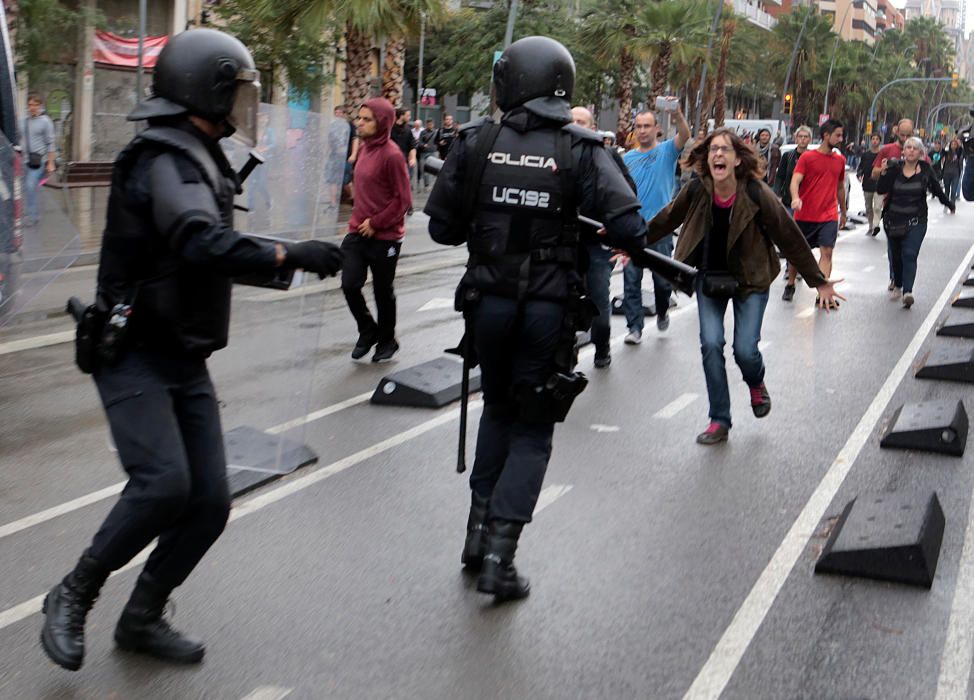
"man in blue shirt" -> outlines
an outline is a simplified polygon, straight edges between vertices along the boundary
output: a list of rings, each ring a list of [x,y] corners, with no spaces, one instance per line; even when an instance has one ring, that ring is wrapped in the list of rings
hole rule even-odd
[[[656,114],[651,111],[642,111],[636,115],[634,128],[637,146],[622,157],[637,187],[637,195],[642,205],[641,216],[647,220],[651,219],[670,202],[674,194],[674,175],[679,156],[690,135],[690,129],[675,98],[666,98],[676,104],[676,108],[672,113],[678,126],[675,138],[660,142],[658,138],[659,129]],[[641,289],[643,273],[642,268],[629,264],[624,269],[624,285],[623,306],[629,331],[624,341],[631,345],[641,343],[644,320]],[[653,277],[657,327],[661,331],[665,331],[669,325],[668,312],[671,288],[668,282],[654,273]],[[672,236],[668,235],[650,247],[657,251],[671,257],[673,250]]]

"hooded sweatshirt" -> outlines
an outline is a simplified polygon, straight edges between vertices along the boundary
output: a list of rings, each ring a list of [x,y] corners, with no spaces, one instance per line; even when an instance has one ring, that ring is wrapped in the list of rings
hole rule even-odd
[[[362,140],[354,170],[354,204],[349,226],[349,233],[358,234],[357,228],[368,218],[378,240],[401,240],[404,236],[404,219],[406,212],[412,205],[409,176],[405,160],[398,146],[389,139],[396,112],[390,102],[383,98],[372,98],[363,105],[373,112],[376,122],[376,133],[374,137]]]

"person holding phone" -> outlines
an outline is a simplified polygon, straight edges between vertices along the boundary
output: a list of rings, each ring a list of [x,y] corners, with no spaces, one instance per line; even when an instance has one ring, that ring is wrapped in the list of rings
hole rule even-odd
[[[623,160],[637,186],[637,195],[641,203],[641,216],[647,220],[651,219],[673,199],[674,179],[679,155],[692,134],[680,108],[678,99],[674,97],[658,97],[656,103],[659,110],[671,113],[676,121],[677,132],[674,138],[659,142],[658,137],[658,122],[656,113],[646,110],[636,114],[634,129],[637,146],[623,155]],[[634,345],[641,342],[644,319],[642,296],[643,268],[627,264],[624,269],[624,284],[623,307],[629,332],[625,338],[625,344]],[[654,273],[653,277],[657,327],[659,331],[666,331],[669,326],[668,310],[672,287],[666,280]],[[652,245],[652,250],[671,257],[673,250],[672,235],[667,235]]]

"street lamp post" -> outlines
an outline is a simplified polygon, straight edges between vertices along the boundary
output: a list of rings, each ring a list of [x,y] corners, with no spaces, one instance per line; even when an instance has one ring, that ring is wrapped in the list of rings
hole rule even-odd
[[[870,105],[867,128],[867,135],[871,133],[872,122],[875,120],[875,108],[879,97],[886,89],[895,84],[905,82],[949,82],[954,79],[950,77],[942,78],[898,78],[890,81],[885,84],[878,90],[873,99]]]
[[[703,127],[703,119],[702,108],[703,96],[706,82],[707,70],[712,50],[712,44],[718,28],[724,4],[724,0],[717,0],[717,8],[715,13],[704,59],[695,107],[696,121],[696,129]]]
[[[426,20],[425,13],[421,13],[421,27],[418,62],[417,90],[416,99],[416,118],[421,119],[420,109],[423,90],[424,66],[425,32],[425,24]]]

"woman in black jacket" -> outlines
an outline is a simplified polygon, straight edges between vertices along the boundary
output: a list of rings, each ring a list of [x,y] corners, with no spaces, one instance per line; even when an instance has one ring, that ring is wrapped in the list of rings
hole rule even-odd
[[[964,153],[959,139],[955,136],[951,141],[947,150],[945,150],[942,163],[943,182],[946,195],[950,201],[956,204],[960,189],[961,172],[964,161]]]
[[[903,308],[909,308],[914,304],[913,287],[916,276],[918,255],[927,227],[927,192],[933,193],[953,214],[955,205],[947,198],[930,164],[923,160],[924,150],[922,141],[916,137],[912,137],[904,143],[902,161],[887,160],[883,162],[877,188],[878,193],[887,195],[883,213],[883,221],[888,243],[888,252],[892,277],[889,288],[891,301],[902,299]]]

